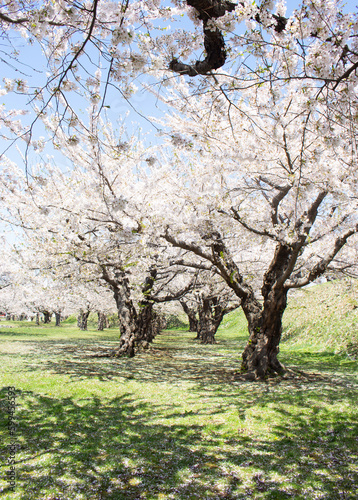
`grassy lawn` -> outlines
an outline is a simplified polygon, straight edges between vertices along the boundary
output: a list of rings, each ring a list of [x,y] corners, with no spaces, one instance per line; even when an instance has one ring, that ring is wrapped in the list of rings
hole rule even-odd
[[[75,326],[65,325],[61,328],[25,323],[1,322],[0,335],[1,375],[1,437],[3,458],[7,459],[9,438],[6,408],[7,386],[16,386],[16,491],[11,493],[5,480],[7,465],[1,468],[0,497],[6,499],[196,499],[358,499],[358,493],[358,362],[331,343],[324,349],[323,333],[315,345],[303,335],[301,343],[298,338],[299,325],[294,313],[297,304],[293,300],[286,327],[288,339],[283,343],[280,359],[296,372],[289,377],[261,383],[248,383],[235,380],[234,373],[239,368],[240,354],[246,340],[245,323],[238,312],[227,317],[217,336],[218,344],[212,346],[196,344],[191,333],[176,330],[167,331],[156,338],[152,348],[132,359],[95,358],[94,354],[115,344],[119,338],[115,330],[79,332]]]

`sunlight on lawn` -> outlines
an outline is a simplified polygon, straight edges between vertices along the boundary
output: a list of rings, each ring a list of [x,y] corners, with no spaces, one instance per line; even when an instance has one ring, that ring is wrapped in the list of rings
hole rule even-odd
[[[11,493],[6,482],[1,482],[1,498],[18,499],[195,499],[259,499],[356,498],[358,479],[358,428],[355,409],[357,404],[356,361],[349,360],[349,370],[340,372],[336,354],[328,364],[325,359],[308,350],[298,355],[295,363],[304,373],[288,379],[249,383],[235,381],[240,352],[246,337],[229,328],[219,330],[217,346],[203,346],[194,341],[192,332],[166,331],[154,341],[153,348],[132,359],[97,358],[92,355],[118,341],[116,332],[88,332],[87,343],[82,335],[72,329],[46,329],[44,337],[22,335],[19,326],[18,335],[2,335],[2,405],[6,404],[7,386],[16,386],[16,492]],[[6,413],[2,413],[3,441],[7,445]],[[284,348],[284,357],[289,356],[289,349]]]

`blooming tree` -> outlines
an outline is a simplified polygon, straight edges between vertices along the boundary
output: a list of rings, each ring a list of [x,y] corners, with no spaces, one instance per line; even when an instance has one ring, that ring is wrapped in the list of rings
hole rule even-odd
[[[355,247],[356,219],[356,73],[358,63],[356,15],[343,12],[342,2],[305,0],[289,15],[283,2],[198,0],[167,2],[153,1],[119,3],[95,0],[89,4],[69,2],[7,2],[0,10],[0,20],[10,42],[15,32],[38,42],[47,58],[48,74],[40,85],[13,78],[5,79],[1,94],[21,93],[29,97],[37,118],[50,132],[54,145],[75,165],[71,173],[49,164],[25,175],[6,159],[2,188],[8,221],[36,234],[37,248],[46,249],[50,269],[63,269],[75,279],[107,283],[114,295],[121,323],[122,338],[119,352],[133,353],[141,313],[170,295],[177,298],[191,286],[186,267],[217,273],[237,296],[248,320],[250,339],[243,356],[243,368],[249,378],[264,377],[269,371],[282,372],[277,356],[288,290],[310,283],[333,266],[351,266]],[[148,151],[133,139],[124,140],[100,121],[113,84],[126,100],[136,91],[132,81],[149,70],[160,85],[159,98],[174,109],[173,115],[161,124],[165,146],[162,153]],[[44,140],[34,137],[33,128],[18,118],[22,110],[10,112],[3,106],[0,119],[16,138],[21,136],[39,152],[44,148]],[[167,243],[181,250],[183,274],[173,273],[181,286],[161,297],[154,290],[160,290],[158,271],[164,275],[171,255]],[[162,30],[160,19],[178,20],[183,13],[195,23],[193,29]],[[89,98],[93,110],[84,121],[78,109]],[[197,52],[206,49],[202,58]]]
[[[182,79],[175,90],[171,90],[168,99],[175,111],[168,118],[170,143],[173,150],[172,159],[158,169],[157,176],[165,186],[166,197],[152,201],[159,219],[164,226],[163,238],[174,246],[193,254],[183,264],[212,270],[221,276],[238,297],[248,322],[250,338],[243,355],[242,369],[249,378],[261,378],[272,372],[282,372],[283,368],[277,358],[281,333],[281,323],[289,290],[307,285],[323,274],[331,267],[339,268],[339,262],[348,263],[350,252],[347,243],[354,246],[358,229],[356,132],[352,119],[356,112],[356,99],[347,96],[345,103],[352,110],[346,117],[337,114],[335,121],[326,119],[330,112],[326,100],[317,101],[314,107],[307,103],[304,84],[293,80],[283,89],[273,83],[269,94],[264,86],[245,91],[245,99],[240,92],[229,99],[222,90],[192,97]]]
[[[308,100],[325,99],[329,102],[343,98],[356,83],[358,63],[357,40],[357,18],[355,13],[347,13],[341,0],[302,0],[292,12],[288,12],[284,1],[263,0],[256,2],[241,0],[237,3],[226,0],[154,0],[115,2],[109,0],[86,2],[53,1],[45,0],[40,2],[9,0],[0,7],[0,23],[3,35],[3,43],[8,45],[3,62],[5,78],[0,94],[22,94],[27,97],[17,109],[2,105],[0,111],[1,124],[11,132],[10,138],[22,137],[37,149],[43,147],[44,139],[35,136],[33,122],[23,121],[24,102],[35,120],[48,111],[51,102],[60,119],[59,125],[66,127],[77,121],[81,115],[82,95],[100,104],[99,112],[109,108],[114,95],[127,100],[134,95],[143,82],[147,84],[159,83],[159,89],[171,84],[173,72],[192,78],[191,92],[206,92],[220,87],[227,92],[249,88],[262,83],[269,89],[272,81],[279,82],[283,85],[290,80],[304,81]],[[34,78],[27,77],[30,52],[38,62]],[[100,78],[97,69],[101,68]]]
[[[9,160],[2,181],[2,194],[7,203],[2,215],[3,220],[11,224],[20,226],[26,234],[27,245],[34,249],[38,268],[48,272],[54,282],[65,279],[69,283],[81,283],[94,288],[101,284],[112,291],[117,307],[121,333],[119,346],[113,355],[134,355],[136,344],[150,342],[158,332],[162,324],[159,317],[155,312],[154,305],[179,298],[191,288],[191,274],[177,268],[168,269],[167,244],[158,244],[154,228],[149,218],[148,205],[148,192],[153,193],[151,177],[152,158],[150,151],[133,138],[126,142],[119,140],[117,134],[110,125],[102,122],[92,108],[91,133],[84,127],[78,140],[57,127],[57,121],[46,118],[45,122],[48,127],[53,129],[54,141],[74,166],[67,173],[50,163],[33,168],[30,182],[23,171]],[[83,314],[90,309],[82,306]]]
[[[181,299],[180,303],[189,320],[189,331],[197,331],[197,337],[195,338],[205,344],[212,344],[216,343],[215,336],[224,316],[230,312],[240,307],[240,302],[236,301],[237,298],[231,289],[225,286],[225,282],[215,274],[207,272],[203,272],[197,281],[193,292]]]

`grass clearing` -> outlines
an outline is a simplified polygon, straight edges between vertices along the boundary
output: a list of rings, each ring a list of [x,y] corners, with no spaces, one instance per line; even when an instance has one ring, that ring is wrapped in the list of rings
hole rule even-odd
[[[166,331],[155,339],[152,349],[132,359],[94,358],[93,354],[116,344],[119,333],[110,330],[81,332],[71,324],[56,327],[15,322],[0,328],[1,348],[1,423],[3,455],[9,442],[6,408],[7,386],[16,386],[16,492],[9,492],[7,481],[1,480],[0,498],[8,499],[84,499],[249,499],[356,499],[358,495],[358,477],[357,360],[340,351],[339,345],[324,347],[323,338],[315,345],[303,333],[301,341],[291,332],[283,343],[281,358],[287,365],[303,372],[292,378],[271,380],[265,383],[235,382],[234,373],[239,368],[240,354],[246,341],[245,324],[241,315],[236,312],[226,318],[217,335],[218,345],[201,345],[193,340],[194,334],[178,330]],[[288,311],[286,328],[294,328],[298,320]],[[2,468],[2,480],[8,468],[5,464]]]

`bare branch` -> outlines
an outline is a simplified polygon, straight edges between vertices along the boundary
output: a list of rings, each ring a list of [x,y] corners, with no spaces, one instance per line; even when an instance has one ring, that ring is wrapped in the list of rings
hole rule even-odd
[[[28,21],[28,18],[21,18],[13,19],[9,17],[5,14],[0,12],[0,19],[10,24],[20,24],[24,23]]]
[[[237,210],[233,207],[231,207],[231,210],[233,214],[232,217],[244,227],[244,228],[253,233],[260,236],[265,236],[275,240],[277,240],[277,236],[268,232],[267,230],[259,230],[250,226],[242,219]]]
[[[184,261],[184,259],[180,259],[180,260],[170,262],[170,265],[180,265],[178,266],[188,267],[200,270],[212,271],[213,270],[213,266],[205,266],[205,264],[192,263],[190,262]]]

